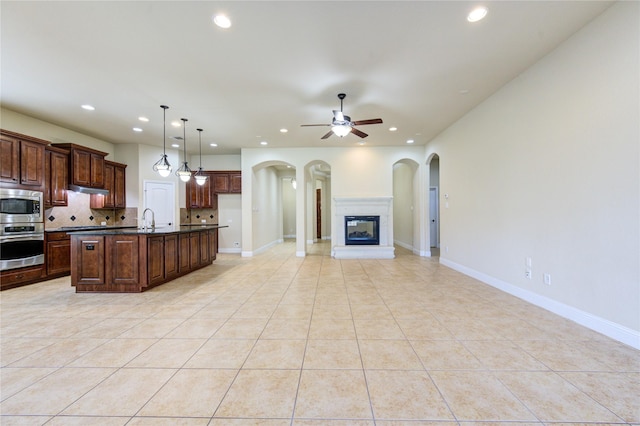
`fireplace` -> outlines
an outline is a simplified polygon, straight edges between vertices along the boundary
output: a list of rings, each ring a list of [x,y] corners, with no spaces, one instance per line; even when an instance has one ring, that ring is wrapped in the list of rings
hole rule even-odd
[[[345,245],[379,245],[379,216],[345,216]]]
[[[334,229],[332,233],[332,256],[338,259],[394,259],[393,232],[393,218],[392,197],[380,196],[376,197],[334,197]],[[370,228],[364,228],[364,224],[358,224],[353,231],[361,232],[353,236],[362,239],[349,242],[349,218],[357,218],[355,217],[376,218],[375,225],[369,224]],[[364,236],[364,232],[374,235],[374,225],[375,227],[375,242],[370,238]]]

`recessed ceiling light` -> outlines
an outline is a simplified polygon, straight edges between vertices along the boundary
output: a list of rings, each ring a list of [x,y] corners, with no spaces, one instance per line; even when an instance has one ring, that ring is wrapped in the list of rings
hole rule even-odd
[[[230,19],[226,16],[222,14],[218,14],[213,16],[213,22],[219,27],[225,29],[227,29],[231,27],[231,23]]]
[[[367,143],[363,141],[361,141],[357,143],[359,144],[357,145],[363,146]]]
[[[468,94],[469,92],[469,90],[467,89],[460,89],[459,92],[459,94],[464,95]]]
[[[470,22],[476,22],[482,20],[487,14],[488,10],[485,6],[481,6],[474,9],[468,14],[467,19]]]
[[[133,130],[135,132],[141,132],[144,130],[138,127],[134,127]]]
[[[171,146],[175,148],[179,148],[181,146],[178,144],[172,144]]]
[[[389,131],[393,132],[397,131],[397,127],[391,127],[390,126]]]
[[[174,121],[170,123],[172,124],[171,125],[174,127],[181,127],[181,123],[178,121]]]
[[[139,121],[145,122],[149,122],[149,119],[147,117],[141,116],[137,118],[139,119]]]
[[[215,143],[211,143],[210,146],[212,147],[216,147],[219,146]]]
[[[91,111],[95,110],[95,106],[94,108],[93,106],[88,104],[85,104],[81,106],[82,108],[86,110]]]
[[[282,133],[287,133],[288,131],[289,130],[285,128],[281,128],[280,131]]]
[[[268,145],[268,142],[264,141],[261,141],[260,144],[264,146],[264,145]]]
[[[413,144],[414,142],[414,140],[412,139],[410,139],[405,142],[408,144]]]

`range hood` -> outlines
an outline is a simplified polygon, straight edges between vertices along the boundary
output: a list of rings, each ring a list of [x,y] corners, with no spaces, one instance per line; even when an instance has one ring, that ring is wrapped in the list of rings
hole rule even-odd
[[[72,184],[68,185],[69,190],[80,193],[91,194],[108,195],[109,191],[105,189],[86,187],[85,187]]]

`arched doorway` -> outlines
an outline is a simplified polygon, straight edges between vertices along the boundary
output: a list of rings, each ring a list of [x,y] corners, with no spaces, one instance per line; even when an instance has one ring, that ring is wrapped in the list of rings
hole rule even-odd
[[[430,256],[437,258],[440,254],[440,172],[439,157],[437,154],[433,154],[429,159],[427,163],[428,167],[428,173],[429,183],[428,187],[429,191],[428,200],[428,215],[429,247]]]

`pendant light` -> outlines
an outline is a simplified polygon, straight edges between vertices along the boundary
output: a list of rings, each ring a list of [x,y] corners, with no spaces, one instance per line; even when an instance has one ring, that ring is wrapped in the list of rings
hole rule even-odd
[[[183,124],[183,149],[184,161],[181,167],[176,171],[176,175],[180,178],[181,181],[186,182],[190,180],[192,173],[188,166],[188,162],[185,160],[187,159],[186,154],[186,122],[189,121],[185,118],[182,118]]]
[[[204,172],[202,168],[202,162],[201,141],[201,134],[203,130],[204,129],[196,129],[199,133],[199,140],[200,160],[200,164],[198,170],[195,174],[194,177],[197,184],[201,186],[204,185],[208,177]]]
[[[153,170],[163,177],[167,177],[171,174],[172,168],[167,158],[166,151],[166,111],[169,107],[165,105],[160,106],[163,110],[163,116],[164,114],[163,123],[163,154],[160,160],[153,165]]]

